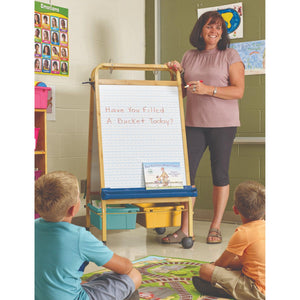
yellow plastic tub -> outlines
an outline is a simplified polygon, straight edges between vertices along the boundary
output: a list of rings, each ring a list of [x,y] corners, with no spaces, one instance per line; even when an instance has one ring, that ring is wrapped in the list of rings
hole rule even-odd
[[[177,205],[172,203],[160,204],[151,204],[150,206],[148,202],[144,204],[134,204],[140,208],[140,212],[143,212],[137,214],[137,223],[147,228],[171,227],[180,226],[181,224],[181,214],[184,207],[183,205]]]

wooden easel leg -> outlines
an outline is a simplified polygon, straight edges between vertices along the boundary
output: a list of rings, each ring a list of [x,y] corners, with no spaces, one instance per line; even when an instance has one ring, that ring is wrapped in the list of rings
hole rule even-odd
[[[107,239],[107,218],[106,211],[107,207],[105,201],[101,201],[102,213],[102,239],[103,243],[105,243],[106,245]]]
[[[91,177],[91,173],[92,157],[93,129],[93,125],[94,105],[94,89],[92,85],[90,88],[90,109],[89,128],[88,149],[88,155],[87,172],[87,176],[86,197],[86,229],[89,230],[91,225],[90,218],[90,210],[88,206],[88,203],[90,203],[90,197]]]
[[[193,204],[192,199],[193,198],[189,197],[188,206],[188,210],[189,226],[189,236],[192,237],[194,236],[193,227]]]

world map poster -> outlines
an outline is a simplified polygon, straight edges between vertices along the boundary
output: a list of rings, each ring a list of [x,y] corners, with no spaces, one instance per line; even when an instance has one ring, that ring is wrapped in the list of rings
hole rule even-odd
[[[34,69],[36,74],[40,74],[62,76],[69,76],[69,29],[68,9],[35,1],[34,24]]]

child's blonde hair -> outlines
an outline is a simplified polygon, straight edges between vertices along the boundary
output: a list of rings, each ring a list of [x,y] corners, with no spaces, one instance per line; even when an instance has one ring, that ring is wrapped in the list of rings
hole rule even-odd
[[[247,181],[239,184],[235,190],[235,205],[241,214],[247,219],[252,221],[257,220],[264,218],[265,214],[265,187],[261,184],[257,182],[253,181]]]
[[[68,172],[62,171],[55,171],[42,176],[37,180],[35,182],[35,210],[39,213],[41,217],[47,221],[54,222],[58,222],[63,220],[66,215],[69,208],[77,203],[79,194],[79,190],[78,181],[76,177],[72,174]]]

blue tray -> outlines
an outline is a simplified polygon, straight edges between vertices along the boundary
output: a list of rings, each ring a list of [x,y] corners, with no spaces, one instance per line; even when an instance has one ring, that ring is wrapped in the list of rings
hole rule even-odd
[[[197,197],[197,191],[196,187],[188,186],[184,186],[183,189],[166,189],[150,190],[146,190],[146,188],[103,188],[101,191],[101,196],[102,200],[115,199],[127,199],[150,198],[159,198],[182,197]]]

